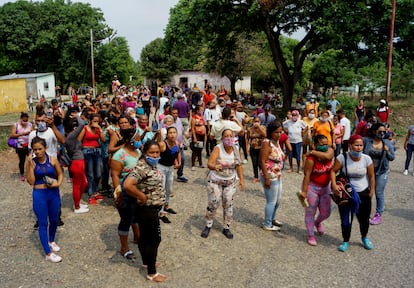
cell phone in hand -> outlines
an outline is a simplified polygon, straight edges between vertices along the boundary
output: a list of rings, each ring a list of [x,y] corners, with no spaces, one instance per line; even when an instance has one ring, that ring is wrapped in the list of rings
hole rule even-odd
[[[53,112],[51,111],[47,111],[46,114],[47,119],[48,118],[52,118],[53,114]]]

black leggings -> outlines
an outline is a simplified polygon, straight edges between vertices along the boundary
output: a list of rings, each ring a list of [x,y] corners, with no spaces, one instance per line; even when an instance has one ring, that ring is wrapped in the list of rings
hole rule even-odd
[[[156,263],[158,248],[161,241],[161,233],[159,219],[159,213],[161,206],[157,207],[153,206],[136,206],[136,218],[138,222],[140,229],[140,237],[138,240],[138,248],[140,252],[142,259],[143,264],[148,266],[147,274],[156,274]]]
[[[250,154],[253,167],[254,177],[254,178],[258,178],[259,160],[260,150],[262,149],[254,149],[250,148]]]
[[[17,155],[18,153],[19,163],[19,167],[20,175],[24,175],[24,171],[25,161],[29,151],[28,148],[17,148],[16,151]]]
[[[360,225],[360,232],[362,238],[366,237],[368,233],[370,222],[369,224],[369,219],[371,211],[371,198],[369,195],[369,188],[364,191],[358,193],[361,200],[361,203],[359,207],[358,213],[356,213],[357,218]],[[353,214],[349,205],[344,206],[339,206],[339,210],[341,219],[341,224],[343,240],[345,242],[349,242],[350,237],[352,228]]]

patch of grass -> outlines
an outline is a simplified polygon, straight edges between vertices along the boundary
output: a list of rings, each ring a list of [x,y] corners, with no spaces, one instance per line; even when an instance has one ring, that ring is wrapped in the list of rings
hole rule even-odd
[[[6,126],[0,126],[0,151],[3,151],[9,149],[8,145],[7,144],[8,139],[10,135],[10,127]]]

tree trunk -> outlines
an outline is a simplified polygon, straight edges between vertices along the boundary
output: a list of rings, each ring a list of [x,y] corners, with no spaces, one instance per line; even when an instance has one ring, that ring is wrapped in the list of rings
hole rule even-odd
[[[235,86],[237,79],[233,77],[230,77],[232,78],[228,78],[230,79],[231,93],[231,98],[232,100],[237,99],[237,95],[236,91]]]

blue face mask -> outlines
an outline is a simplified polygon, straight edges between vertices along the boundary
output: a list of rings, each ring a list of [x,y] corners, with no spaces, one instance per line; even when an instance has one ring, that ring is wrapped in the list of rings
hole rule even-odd
[[[134,148],[139,149],[142,147],[142,142],[140,141],[133,141]]]
[[[151,157],[147,156],[145,156],[146,161],[148,165],[152,166],[156,166],[158,163],[160,159],[160,157],[156,158]]]
[[[362,151],[357,152],[357,151],[350,150],[349,152],[352,157],[355,158],[360,158],[362,154]]]
[[[37,126],[38,131],[43,132],[47,130],[47,126],[46,122],[45,122],[41,121],[43,122],[39,122],[38,121]]]

